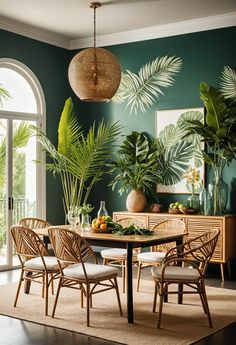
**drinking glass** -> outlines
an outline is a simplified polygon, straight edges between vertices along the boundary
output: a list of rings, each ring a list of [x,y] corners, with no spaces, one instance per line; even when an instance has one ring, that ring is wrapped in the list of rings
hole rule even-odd
[[[71,230],[76,230],[76,226],[79,224],[80,220],[80,215],[79,208],[76,206],[70,206],[69,211],[67,215],[68,222],[69,222],[72,227]]]

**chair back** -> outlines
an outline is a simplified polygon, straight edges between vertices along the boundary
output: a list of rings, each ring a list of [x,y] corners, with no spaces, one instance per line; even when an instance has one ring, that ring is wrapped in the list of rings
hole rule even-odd
[[[45,220],[39,218],[27,217],[28,218],[23,218],[19,221],[19,225],[30,228],[30,229],[45,228],[50,226],[50,223]]]
[[[165,220],[153,226],[152,230],[155,232],[159,233],[162,232],[171,231],[176,232],[176,231],[184,233],[187,235],[187,229],[186,225],[183,220],[177,219],[167,219],[169,220]],[[166,252],[177,245],[176,244],[175,242],[171,242],[169,243],[153,246],[151,248],[152,251]]]
[[[139,218],[135,217],[136,218],[130,217],[123,217],[125,218],[121,218],[116,221],[119,224],[123,227],[125,228],[126,227],[130,227],[128,226],[134,225],[140,228],[147,228],[147,226],[146,222]]]
[[[199,236],[194,238],[186,243],[185,250],[186,251],[185,256],[189,256],[190,254],[198,263],[199,261],[199,268],[200,268],[203,275],[205,274],[208,264],[214,252],[218,239],[220,231],[219,229],[214,229],[210,231],[208,231]]]
[[[78,263],[82,263],[86,261],[90,258],[93,257],[96,263],[97,261],[96,257],[92,249],[85,239],[78,234],[73,231],[67,229],[54,226],[55,227],[49,227],[48,231],[50,240],[54,251],[55,255],[60,263],[69,264]]]
[[[44,261],[42,257],[48,255],[46,248],[43,242],[37,234],[31,229],[30,228],[18,225],[13,225],[10,229],[11,234],[16,248],[16,252],[19,258],[22,265],[28,260],[35,257],[41,257],[44,263]]]

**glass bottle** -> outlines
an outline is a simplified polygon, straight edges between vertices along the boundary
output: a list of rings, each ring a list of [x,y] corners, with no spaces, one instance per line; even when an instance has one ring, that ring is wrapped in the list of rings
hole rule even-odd
[[[100,207],[97,213],[97,217],[106,216],[108,216],[108,212],[105,206],[105,201],[100,201]]]
[[[191,194],[191,196],[187,199],[187,203],[188,207],[196,211],[199,211],[199,195],[197,194]]]
[[[87,213],[82,213],[81,225],[81,229],[84,230],[89,230],[90,228],[90,215]]]
[[[76,226],[79,225],[80,219],[80,215],[79,210],[77,206],[70,206],[69,211],[67,215],[67,219],[70,225],[72,226],[71,230],[76,230]]]
[[[210,215],[211,213],[211,206],[210,195],[206,188],[203,188],[200,192],[199,196],[200,206],[200,213],[204,215]]]
[[[211,203],[212,210],[214,215],[221,214],[225,213],[228,197],[228,186],[225,181],[221,178],[217,178],[214,182],[210,183],[208,187],[210,195]]]

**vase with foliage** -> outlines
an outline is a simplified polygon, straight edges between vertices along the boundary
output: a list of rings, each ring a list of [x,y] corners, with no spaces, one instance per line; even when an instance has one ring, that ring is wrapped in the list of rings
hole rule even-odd
[[[120,196],[125,192],[129,192],[132,193],[128,196],[127,203],[127,207],[130,212],[136,212],[143,211],[146,205],[146,194],[153,193],[153,186],[157,179],[157,167],[156,152],[155,148],[144,134],[133,131],[131,134],[126,136],[124,142],[121,144],[117,153],[118,156],[116,160],[112,161],[109,165],[111,175],[112,174],[116,174],[110,185],[113,191],[117,186]]]
[[[188,121],[189,125],[189,129],[187,135],[191,135],[192,133],[196,133],[200,135],[207,148],[207,152],[202,151],[202,155],[205,162],[211,166],[214,176],[214,184],[211,189],[213,214],[219,214],[224,213],[227,201],[227,189],[224,181],[223,184],[223,172],[225,165],[230,163],[235,158],[236,148],[236,114],[235,107],[232,106],[232,103],[228,103],[221,92],[206,83],[202,82],[200,85],[200,95],[206,109],[205,122],[204,124],[198,120]]]
[[[37,135],[40,142],[47,154],[49,161],[45,163],[43,162],[37,162],[44,166],[49,171],[60,176],[63,193],[63,204],[66,215],[70,206],[80,206],[87,203],[91,191],[94,185],[101,180],[106,172],[106,164],[109,160],[111,148],[115,146],[117,137],[120,132],[121,127],[117,122],[112,124],[102,121],[97,125],[94,123],[89,129],[87,134],[85,134],[78,122],[74,109],[73,103],[71,98],[66,100],[59,124],[58,131],[58,144],[56,148],[45,134],[37,130]]]
[[[94,207],[93,207],[89,204],[83,204],[83,205],[79,207],[79,211],[81,215],[81,229],[86,230],[90,228],[90,218],[89,214],[93,211]]]

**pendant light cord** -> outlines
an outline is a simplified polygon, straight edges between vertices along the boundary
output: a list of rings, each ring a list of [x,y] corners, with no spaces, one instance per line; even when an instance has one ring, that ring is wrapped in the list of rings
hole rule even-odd
[[[96,5],[94,8],[94,48],[96,48]]]

